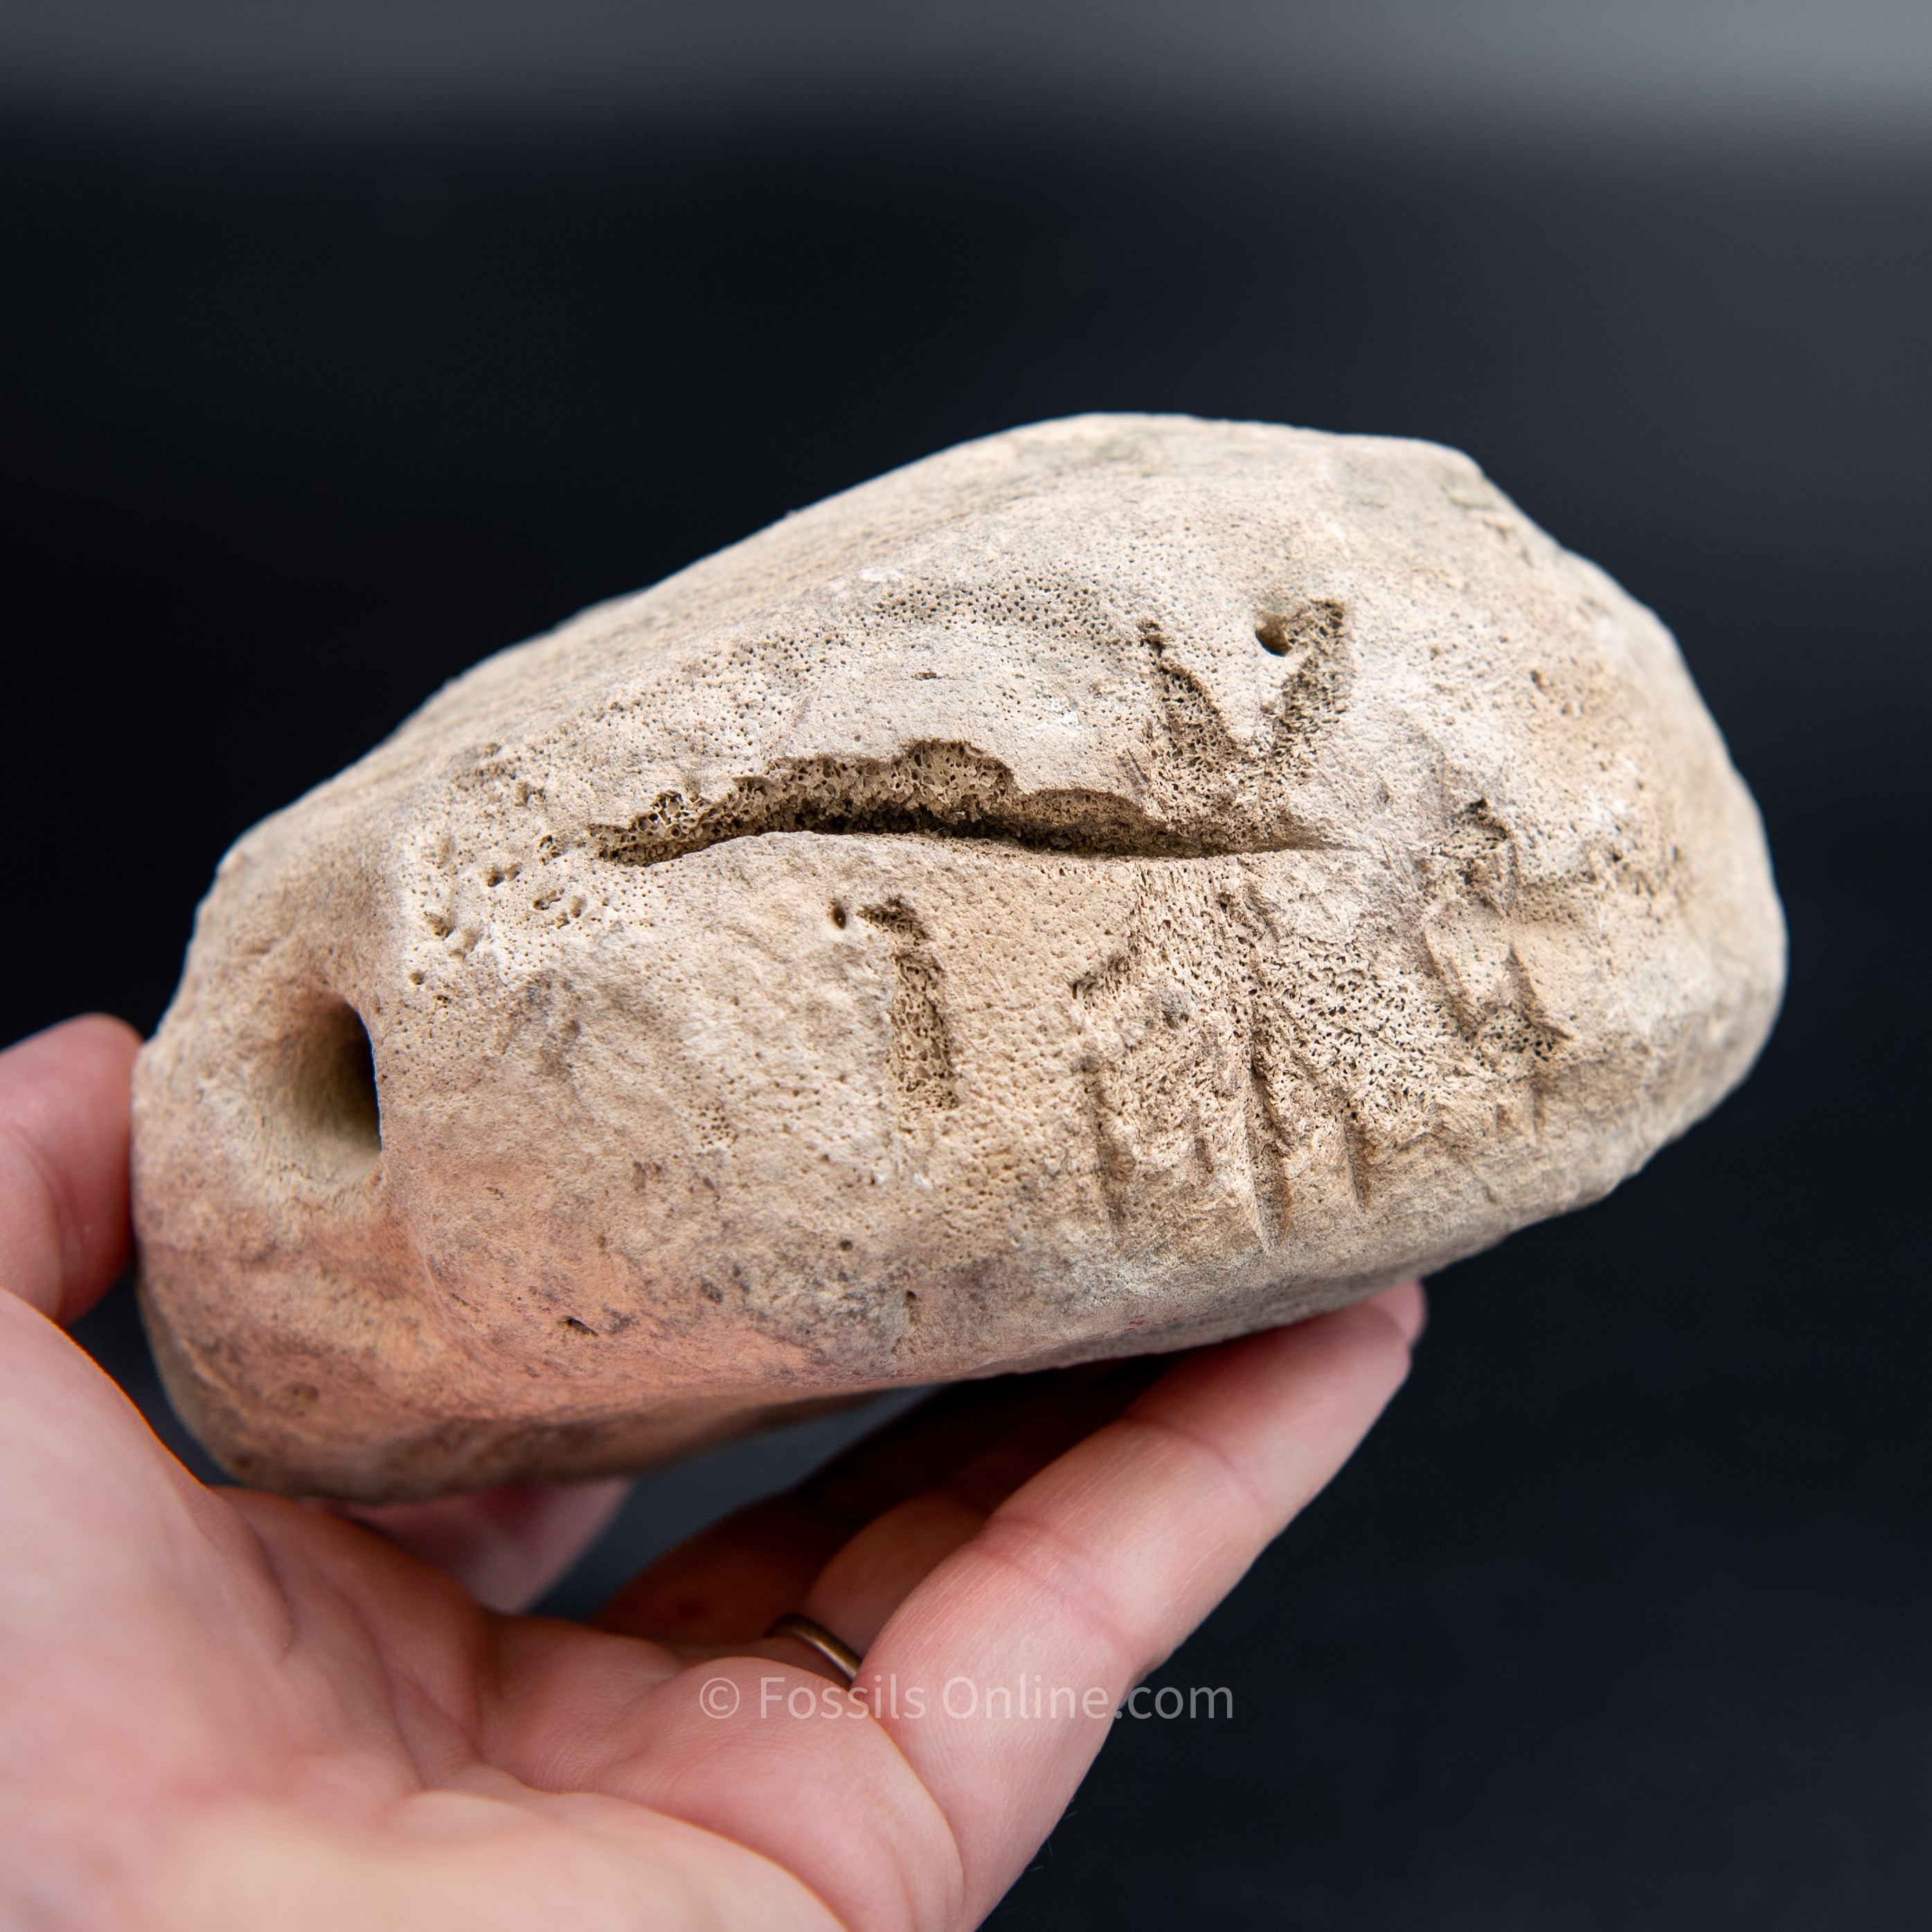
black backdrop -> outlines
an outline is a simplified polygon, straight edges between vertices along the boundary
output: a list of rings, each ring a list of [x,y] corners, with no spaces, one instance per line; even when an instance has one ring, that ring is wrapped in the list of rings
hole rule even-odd
[[[166,126],[13,116],[0,141],[10,904],[0,1037],[95,1006],[152,1027],[172,988],[193,906],[230,839],[369,746],[448,675],[590,601],[650,580],[794,506],[972,434],[1086,408],[1176,410],[1436,437],[1465,447],[1546,528],[1605,565],[1670,622],[1766,812],[1792,932],[1788,1009],[1756,1076],[1720,1114],[1604,1203],[1447,1273],[1412,1384],[1364,1452],[1157,1680],[1231,1688],[1233,1722],[1126,1723],[1005,1914],[1041,1927],[1877,1928],[1922,1925],[1932,1892],[1932,1448],[1924,1393],[1932,1327],[1916,1234],[1925,1058],[1928,355],[1932,338],[1932,151],[1584,138],[1409,140],[1101,116],[1058,130],[954,103],[886,123],[698,128]],[[649,1485],[557,1606],[575,1607],[706,1501],[775,1479],[816,1437]],[[123,1289],[86,1333],[137,1392],[153,1397]]]

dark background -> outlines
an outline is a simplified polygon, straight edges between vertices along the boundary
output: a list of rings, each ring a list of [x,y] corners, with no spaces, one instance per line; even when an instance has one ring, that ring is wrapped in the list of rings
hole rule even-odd
[[[1176,44],[1175,74],[1082,76],[1078,35],[1003,77],[993,38],[878,56],[857,79],[809,36],[622,69],[622,48],[520,98],[508,69],[437,90],[409,65],[179,57],[145,88],[138,44],[0,37],[0,362],[10,867],[0,1039],[95,1006],[152,1028],[172,988],[194,904],[237,833],[364,750],[447,676],[592,600],[648,582],[795,506],[969,435],[1087,408],[1170,410],[1433,437],[1466,448],[1541,524],[1605,566],[1670,623],[1765,812],[1792,930],[1790,1000],[1756,1075],[1717,1116],[1604,1203],[1446,1273],[1412,1385],[1358,1459],[1157,1680],[1231,1687],[1234,1722],[1123,1723],[1066,1821],[1001,1910],[1020,1926],[1517,1928],[1916,1928],[1932,1904],[1932,1327],[1918,1234],[1926,1064],[1928,431],[1932,431],[1932,85],[1876,42],[1865,79],[1822,10],[1812,58],[1767,65],[1748,34],[1626,58],[1459,41],[1460,79],[1431,94],[1426,36],[1378,95],[1374,40],[1247,62]],[[652,1550],[830,1446],[831,1424],[652,1478],[553,1606],[579,1610]],[[123,1289],[87,1326],[91,1343],[151,1402],[153,1382]]]

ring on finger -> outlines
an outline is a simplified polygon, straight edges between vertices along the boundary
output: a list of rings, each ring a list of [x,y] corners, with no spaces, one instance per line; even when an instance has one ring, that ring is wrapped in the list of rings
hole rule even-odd
[[[816,1652],[842,1675],[844,1688],[849,1690],[863,1662],[859,1653],[820,1624],[794,1612],[778,1617],[764,1634],[766,1639],[784,1636],[795,1640]]]

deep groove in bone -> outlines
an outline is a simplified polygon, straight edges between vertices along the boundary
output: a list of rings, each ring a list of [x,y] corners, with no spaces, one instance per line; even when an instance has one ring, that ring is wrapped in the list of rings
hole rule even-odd
[[[930,740],[917,742],[890,759],[838,759],[822,756],[782,760],[760,775],[738,777],[722,797],[700,802],[668,791],[624,825],[592,824],[587,829],[598,856],[616,862],[652,866],[738,838],[799,831],[822,835],[919,834],[998,841],[1034,849],[1110,856],[1182,858],[1319,846],[1322,841],[1282,814],[1271,824],[1244,817],[1157,818],[1118,795],[1082,789],[1021,790],[1006,765],[968,744]]]

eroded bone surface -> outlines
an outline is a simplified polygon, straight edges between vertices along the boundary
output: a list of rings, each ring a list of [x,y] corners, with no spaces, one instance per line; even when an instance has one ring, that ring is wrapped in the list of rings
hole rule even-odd
[[[143,1303],[176,1405],[230,1468],[258,1484],[373,1499],[633,1468],[806,1402],[888,1385],[1188,1344],[1325,1310],[1600,1195],[1714,1104],[1748,1070],[1780,1000],[1784,932],[1756,812],[1664,628],[1598,569],[1561,550],[1455,452],[1422,443],[1175,418],[1089,417],[994,436],[883,477],[475,668],[360,763],[240,840],[201,910],[181,990],[136,1073],[135,1164]]]

